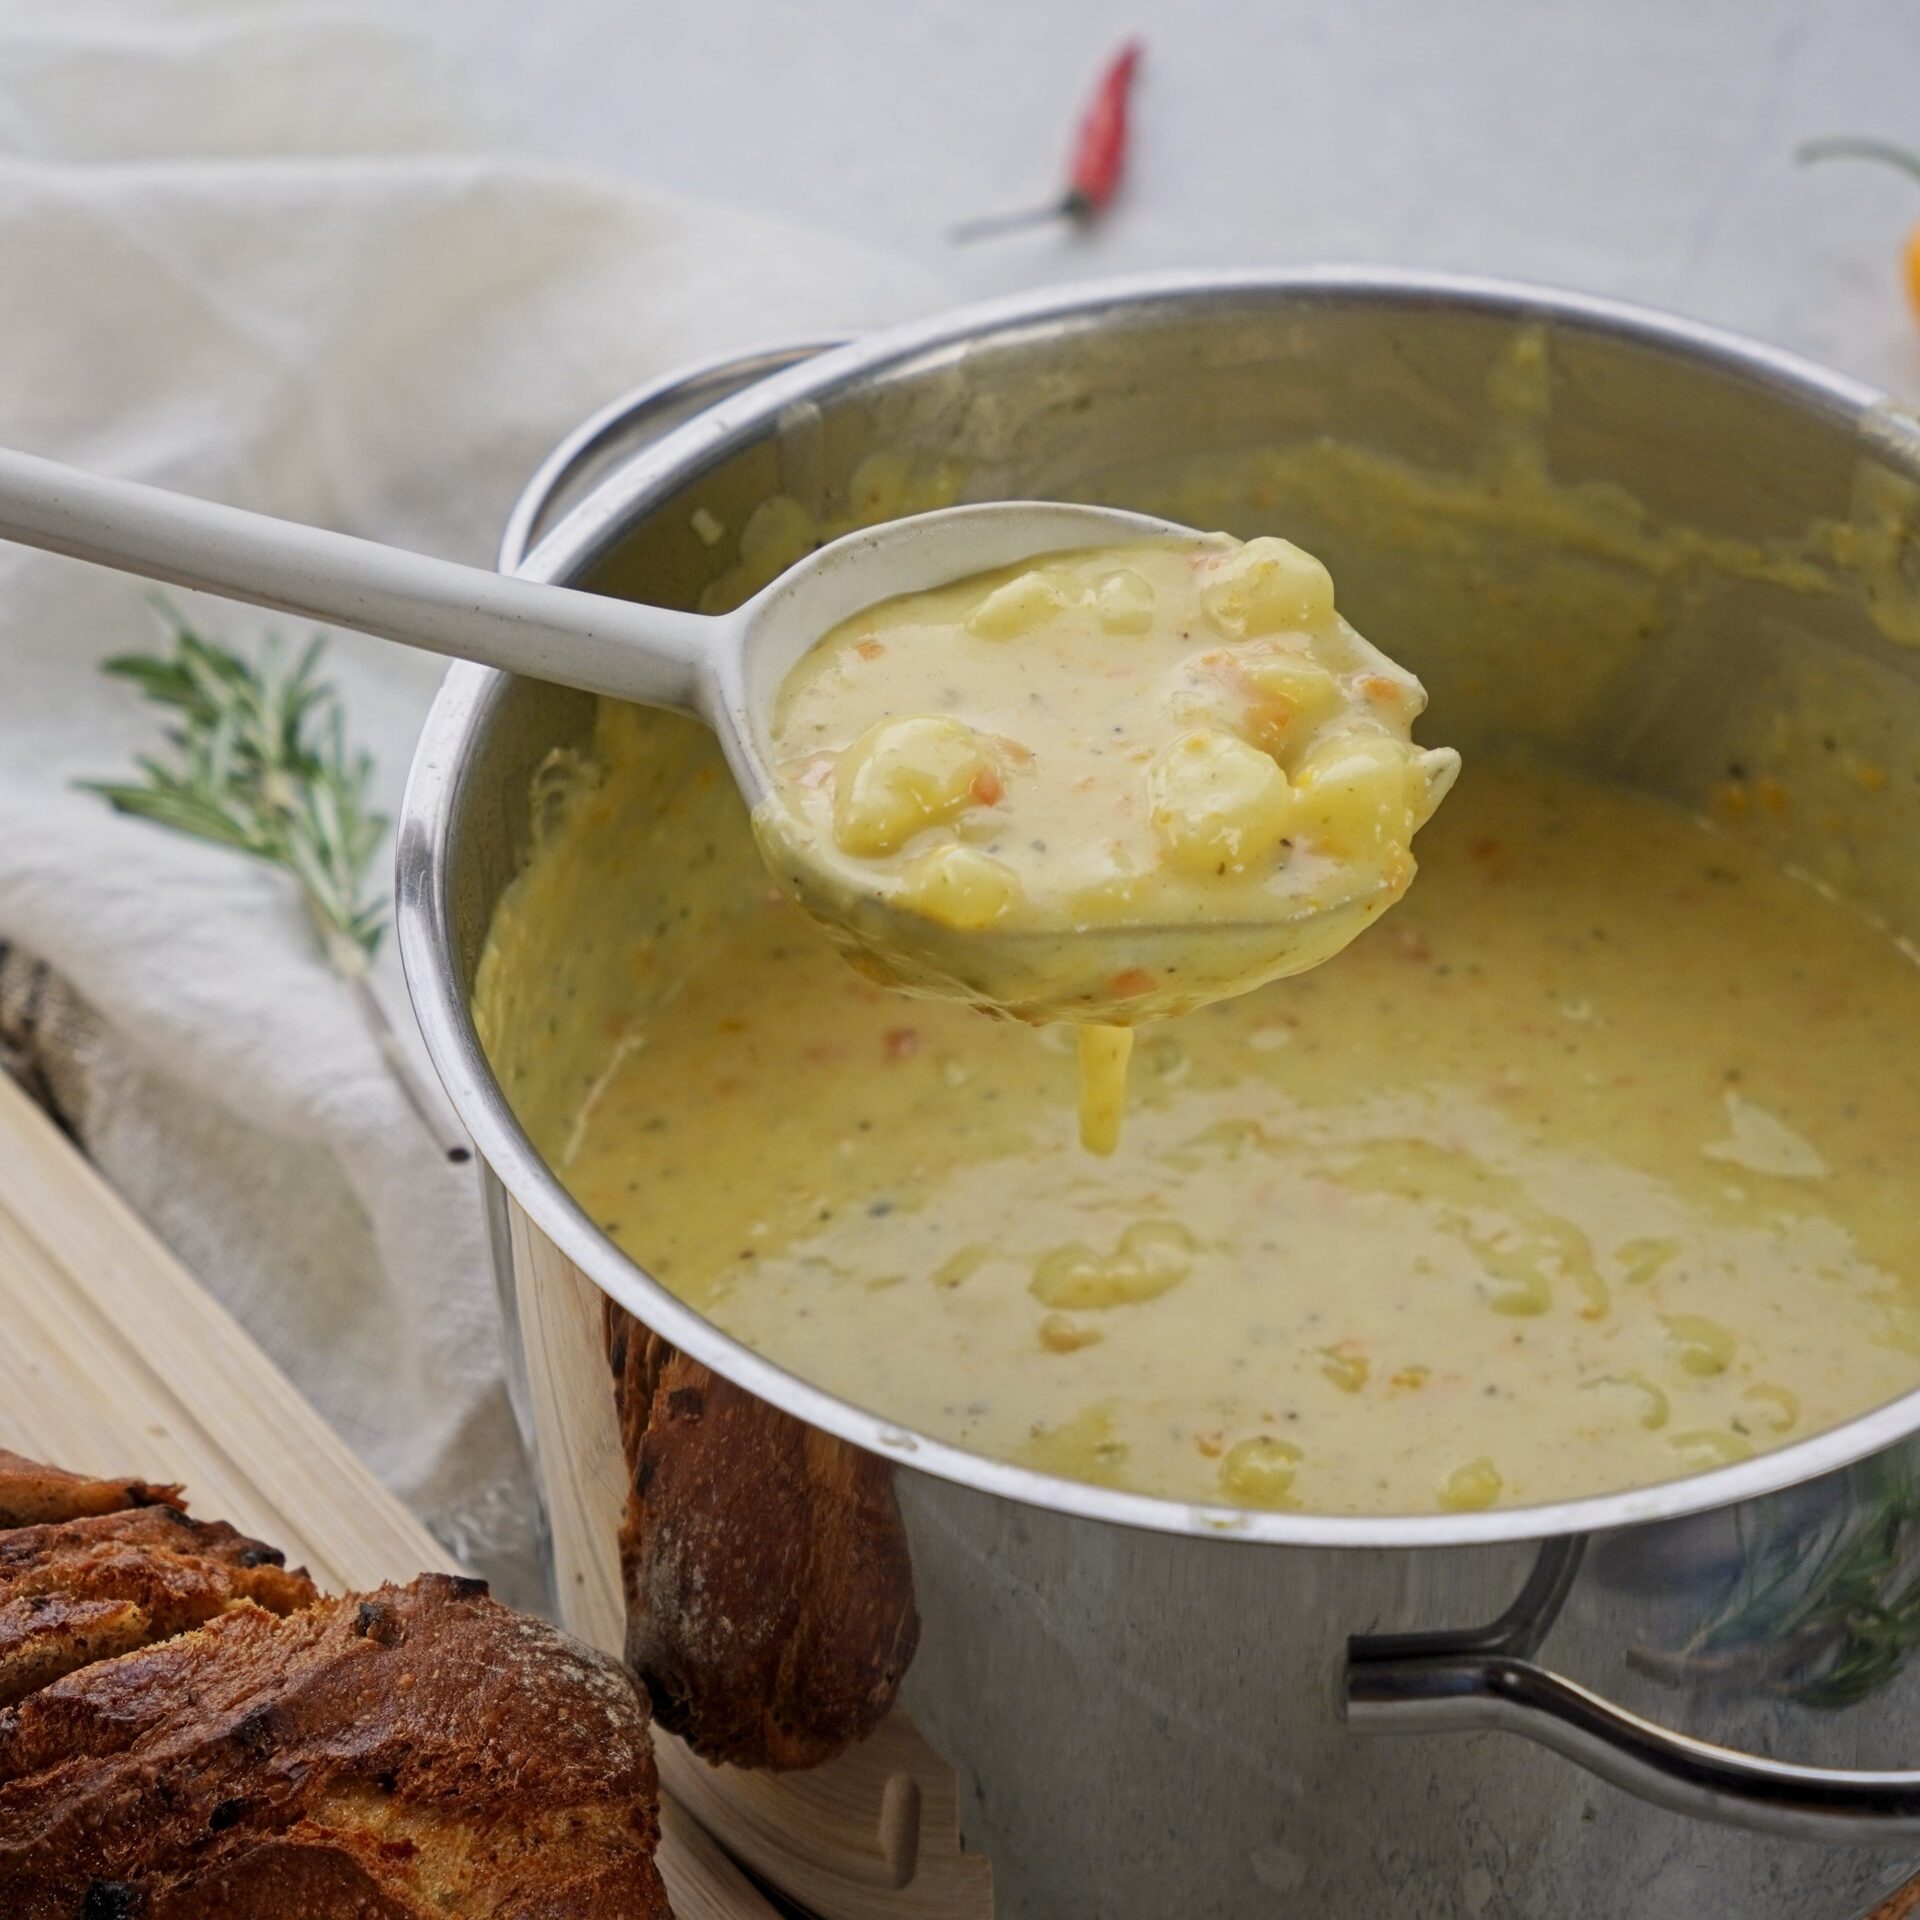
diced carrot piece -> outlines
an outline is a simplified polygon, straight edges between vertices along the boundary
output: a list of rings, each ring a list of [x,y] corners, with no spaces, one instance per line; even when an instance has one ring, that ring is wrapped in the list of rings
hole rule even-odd
[[[995,806],[1004,796],[1004,783],[992,768],[984,768],[975,777],[970,787],[971,798],[982,806]]]
[[[886,652],[885,644],[877,640],[870,639],[857,642],[855,652],[863,659],[871,661],[880,657]]]
[[[1133,967],[1116,974],[1108,983],[1108,991],[1116,997],[1134,997],[1151,991],[1155,984],[1155,977],[1149,970],[1139,967]]]

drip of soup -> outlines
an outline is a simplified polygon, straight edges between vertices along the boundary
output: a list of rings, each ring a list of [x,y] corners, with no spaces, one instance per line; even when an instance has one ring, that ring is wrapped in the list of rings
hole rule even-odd
[[[1117,1136],[1130,1026],[1246,990],[1328,959],[1404,893],[1416,870],[1410,842],[1454,780],[1458,756],[1411,743],[1423,689],[1340,618],[1326,567],[1284,539],[1213,536],[1061,553],[874,605],[829,632],[783,683],[772,726],[775,785],[754,822],[772,871],[873,974],[897,985],[966,998],[1027,1021],[1065,1020],[1109,1028],[1084,1038],[1083,1138],[1109,1152]]]
[[[1742,839],[1651,797],[1553,772],[1477,763],[1423,839],[1421,887],[1338,962],[1138,1033],[1127,1133],[1104,1159],[1081,1151],[1069,1113],[1076,1038],[893,993],[851,972],[807,917],[770,887],[709,742],[677,724],[608,707],[591,756],[549,771],[541,846],[498,912],[475,1003],[490,1054],[521,1119],[583,1206],[639,1263],[728,1331],[797,1373],[902,1426],[1059,1474],[1201,1503],[1336,1512],[1414,1512],[1548,1501],[1671,1479],[1807,1436],[1920,1384],[1920,1227],[1904,1185],[1920,1151],[1920,971],[1882,927],[1770,863]]]

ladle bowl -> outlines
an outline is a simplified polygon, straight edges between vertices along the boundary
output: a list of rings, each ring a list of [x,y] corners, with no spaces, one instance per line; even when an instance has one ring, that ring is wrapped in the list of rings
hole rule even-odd
[[[817,548],[731,612],[704,616],[505,575],[0,449],[0,537],[601,695],[691,714],[713,729],[748,807],[758,807],[772,789],[772,721],[780,688],[796,662],[825,634],[866,606],[1065,549],[1196,536],[1171,521],[1115,508],[1026,501],[960,505],[859,529]],[[1337,885],[1281,918],[1172,924],[1111,921],[1074,930],[1066,966],[1059,929],[949,929],[892,904],[878,891],[850,898],[825,872],[787,866],[780,877],[843,949],[911,991],[973,1001],[1035,1021],[1097,1019],[1113,1012],[1103,984],[1143,965],[1164,984],[1129,1017],[1163,1016],[1329,958],[1392,901],[1383,885]]]

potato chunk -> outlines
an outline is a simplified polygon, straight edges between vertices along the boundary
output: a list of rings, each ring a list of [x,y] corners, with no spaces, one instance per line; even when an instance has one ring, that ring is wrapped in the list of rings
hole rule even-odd
[[[1221,671],[1244,700],[1241,730],[1256,744],[1275,756],[1299,750],[1313,731],[1337,711],[1346,697],[1336,676],[1302,653],[1267,645],[1223,651]]]
[[[1188,1230],[1173,1221],[1139,1221],[1124,1230],[1113,1250],[1104,1254],[1079,1241],[1051,1249],[1036,1261],[1029,1290],[1044,1306],[1061,1311],[1099,1311],[1146,1302],[1170,1291],[1189,1276],[1200,1244]]]
[[[1321,624],[1335,613],[1334,586],[1328,569],[1315,557],[1282,538],[1263,536],[1246,543],[1210,566],[1201,598],[1206,615],[1225,633],[1234,638],[1248,638]]]
[[[940,924],[967,932],[992,924],[1020,895],[1019,879],[1008,866],[975,848],[953,844],[932,848],[914,858],[905,869],[897,896],[900,902]]]
[[[1171,863],[1195,874],[1241,873],[1274,858],[1292,823],[1292,799],[1288,777],[1270,756],[1229,732],[1197,728],[1179,736],[1155,758],[1149,776],[1152,824]]]
[[[998,785],[988,748],[971,728],[950,718],[926,716],[879,722],[852,743],[834,766],[833,829],[835,840],[844,851],[864,858],[896,853],[922,828],[949,822]]]
[[[1416,802],[1426,805],[1426,783],[1411,776],[1409,748],[1391,736],[1363,735],[1336,736],[1320,744],[1294,774],[1295,823],[1301,833],[1340,858],[1363,861],[1396,842],[1404,843],[1413,830]]]
[[[1104,575],[1095,590],[1095,609],[1102,629],[1108,633],[1139,634],[1151,630],[1155,610],[1155,596],[1152,586],[1142,575],[1131,569],[1123,569]]]
[[[1060,587],[1043,573],[1028,570],[985,596],[966,619],[967,630],[977,637],[996,640],[1016,638],[1066,606],[1066,598]]]
[[[1297,1445],[1264,1433],[1241,1441],[1229,1448],[1220,1464],[1219,1476],[1223,1492],[1243,1506],[1275,1508],[1288,1505],[1302,1454]]]
[[[1499,1500],[1504,1489],[1504,1479],[1492,1459],[1482,1456],[1455,1468],[1440,1483],[1436,1502],[1445,1511],[1474,1511],[1489,1508]]]

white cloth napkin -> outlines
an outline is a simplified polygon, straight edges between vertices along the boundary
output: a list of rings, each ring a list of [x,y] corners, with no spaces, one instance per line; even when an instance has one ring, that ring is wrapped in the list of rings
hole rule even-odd
[[[622,388],[718,349],[899,317],[933,297],[919,274],[836,242],[542,162],[452,101],[424,51],[370,13],[257,0],[67,0],[0,17],[0,443],[484,564],[517,488],[558,433]],[[120,774],[155,737],[155,715],[96,670],[103,655],[161,642],[143,587],[129,578],[0,546],[0,938],[42,958],[97,1010],[77,1128],[111,1177],[383,1476],[451,1546],[525,1596],[535,1512],[502,1386],[499,1326],[471,1173],[446,1166],[400,1099],[347,995],[322,968],[289,885],[242,859],[112,814],[74,781]],[[441,663],[345,635],[328,657],[390,813]],[[299,624],[189,597],[192,617],[236,644]],[[412,1028],[390,950],[378,984],[397,1021]]]

